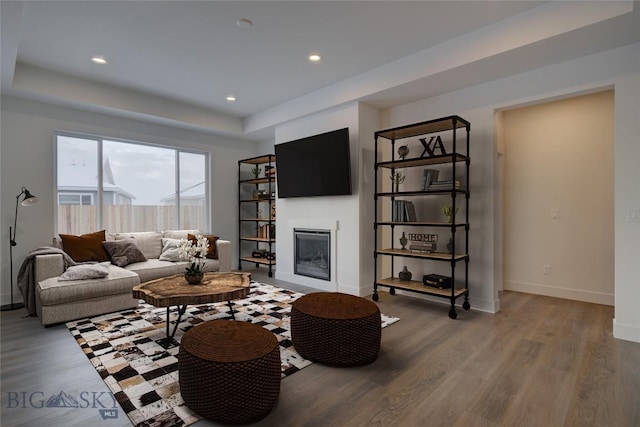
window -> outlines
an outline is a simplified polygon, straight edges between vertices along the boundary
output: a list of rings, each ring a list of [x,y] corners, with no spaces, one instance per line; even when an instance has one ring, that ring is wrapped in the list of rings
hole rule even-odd
[[[194,229],[207,230],[209,206],[208,187],[208,154],[151,144],[79,135],[58,134],[56,138],[57,212],[57,232],[67,234],[83,234],[102,229],[113,232],[155,231],[173,229]]]
[[[75,194],[58,192],[58,203],[61,205],[93,205],[93,194],[83,194],[81,193]]]

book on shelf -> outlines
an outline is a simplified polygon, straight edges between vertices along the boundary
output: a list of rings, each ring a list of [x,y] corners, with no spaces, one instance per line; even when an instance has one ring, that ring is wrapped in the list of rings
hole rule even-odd
[[[459,189],[461,188],[461,184],[459,180],[446,180],[444,181],[439,181],[433,182],[429,185],[428,190],[442,190],[451,189],[456,188],[454,189]]]
[[[429,186],[434,182],[436,182],[439,174],[439,171],[434,169],[425,169],[423,172],[422,188],[423,192],[424,190],[428,190]]]
[[[402,200],[394,200],[392,208],[392,222],[416,222],[416,213],[414,204],[410,201]]]
[[[408,249],[412,252],[423,253],[432,253],[436,251],[437,249],[437,243],[435,242],[421,242],[419,243],[410,244]]]

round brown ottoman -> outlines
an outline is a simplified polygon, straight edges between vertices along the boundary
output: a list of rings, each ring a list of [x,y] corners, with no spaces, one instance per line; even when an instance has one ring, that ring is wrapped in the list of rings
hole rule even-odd
[[[277,401],[279,396],[281,376],[281,366],[279,346],[275,335],[261,327],[250,323],[230,320],[214,320],[203,323],[192,328],[183,336],[178,356],[179,381],[180,391],[185,404],[195,412],[204,417],[225,424],[248,424],[264,418],[271,410]]]
[[[363,365],[373,362],[377,357],[380,348],[381,332],[381,317],[379,308],[376,304],[366,299],[348,294],[333,292],[319,292],[305,295],[294,302],[291,311],[291,334],[294,347],[301,356],[309,360],[336,366],[356,366]]]

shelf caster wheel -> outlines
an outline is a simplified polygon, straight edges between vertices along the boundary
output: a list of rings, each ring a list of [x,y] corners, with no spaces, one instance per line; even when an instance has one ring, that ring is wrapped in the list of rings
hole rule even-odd
[[[375,292],[372,296],[373,301],[376,301],[376,303],[379,299],[379,295],[376,293]]]
[[[469,310],[470,309],[470,305],[469,301],[464,301],[463,306],[463,307],[465,310]]]
[[[391,295],[395,295],[396,293],[396,292],[395,288],[390,288],[389,294],[390,293]]]
[[[451,308],[449,312],[449,316],[450,318],[455,320],[457,318],[457,314],[454,308]]]

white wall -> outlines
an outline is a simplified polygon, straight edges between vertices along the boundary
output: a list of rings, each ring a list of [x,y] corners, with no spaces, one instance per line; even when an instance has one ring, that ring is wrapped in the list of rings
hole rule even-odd
[[[640,342],[640,254],[640,221],[631,222],[630,213],[640,214],[640,72],[615,79],[615,109],[616,113],[615,136],[615,241],[615,315],[613,331],[615,337],[637,342]],[[640,54],[636,52],[636,64],[640,64]]]
[[[504,117],[505,161],[504,192],[504,289],[610,305],[614,304],[614,149],[614,94],[611,90],[501,112]],[[551,215],[551,209],[559,210],[556,220]],[[549,274],[544,273],[543,265],[551,266]]]
[[[458,114],[471,122],[472,147],[471,152],[472,161],[471,234],[472,245],[470,266],[472,307],[496,311],[499,307],[498,291],[500,287],[494,270],[502,268],[502,260],[494,256],[501,253],[502,225],[497,220],[495,198],[502,183],[498,180],[495,111],[545,100],[551,100],[611,88],[615,89],[615,174],[616,178],[615,217],[615,311],[614,336],[640,342],[640,312],[636,309],[640,301],[640,236],[639,223],[627,221],[627,210],[640,208],[640,179],[638,137],[640,133],[640,44],[634,44],[535,70],[383,111],[382,122],[385,128],[453,114]]]
[[[198,132],[182,130],[63,107],[4,97],[2,99],[0,168],[2,203],[1,219],[2,265],[2,304],[8,303],[10,289],[9,273],[8,228],[13,222],[16,196],[23,185],[40,198],[39,204],[28,207],[20,207],[16,239],[18,244],[14,249],[14,282],[18,270],[28,251],[38,246],[49,245],[54,234],[54,215],[55,211],[53,179],[54,175],[54,130],[68,131],[150,142],[206,151],[211,155],[211,212],[212,222],[210,231],[232,242],[235,255],[237,247],[237,160],[257,155],[257,144]],[[15,295],[17,302],[21,300],[19,292]]]
[[[368,197],[372,200],[373,195],[370,178],[364,179],[368,172],[363,172],[363,162],[367,162],[372,152],[372,133],[368,135],[375,121],[377,112],[369,106],[361,109],[358,103],[287,123],[276,128],[276,144],[314,135],[346,127],[349,127],[352,185],[352,195],[299,198],[277,199],[277,260],[276,277],[285,280],[328,291],[338,291],[358,295],[366,295],[372,292],[372,280],[369,272],[373,267],[373,254],[371,250],[369,262],[361,253],[373,238],[372,229],[369,233],[370,237],[361,232],[361,227],[366,230],[366,224],[373,224],[367,214],[361,217],[361,197]],[[313,224],[335,224],[335,251],[332,255],[335,265],[331,281],[326,281],[294,275],[294,250],[292,224]],[[363,129],[359,128],[362,119]],[[367,166],[372,168],[372,163]]]

